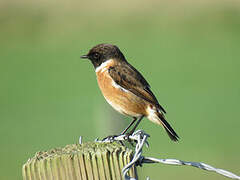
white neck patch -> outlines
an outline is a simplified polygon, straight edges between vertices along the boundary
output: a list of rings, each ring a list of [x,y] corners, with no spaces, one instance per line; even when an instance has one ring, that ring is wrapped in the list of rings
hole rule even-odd
[[[95,71],[96,73],[100,71],[102,72],[106,70],[109,65],[113,63],[113,61],[114,60],[110,59],[106,61],[96,68]]]

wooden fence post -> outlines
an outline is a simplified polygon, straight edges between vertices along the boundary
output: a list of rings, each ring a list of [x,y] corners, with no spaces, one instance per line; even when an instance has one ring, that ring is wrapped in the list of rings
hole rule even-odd
[[[47,151],[38,152],[34,157],[29,159],[23,166],[22,170],[23,178],[25,180],[91,180],[95,179],[98,180],[123,180],[122,169],[125,165],[129,163],[133,155],[133,151],[115,142],[111,143],[87,142],[89,143],[68,145],[63,148],[55,148],[51,150]],[[136,168],[134,166],[129,172],[130,177],[136,177],[137,175]]]

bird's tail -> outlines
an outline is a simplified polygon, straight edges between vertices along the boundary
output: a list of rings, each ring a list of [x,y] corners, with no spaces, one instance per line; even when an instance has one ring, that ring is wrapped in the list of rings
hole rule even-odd
[[[163,111],[162,113],[159,109],[158,111],[155,107],[149,107],[148,110],[148,114],[147,118],[151,121],[155,123],[163,126],[171,140],[176,141],[178,141],[179,137],[176,132],[175,132],[171,126],[166,120],[164,116]]]

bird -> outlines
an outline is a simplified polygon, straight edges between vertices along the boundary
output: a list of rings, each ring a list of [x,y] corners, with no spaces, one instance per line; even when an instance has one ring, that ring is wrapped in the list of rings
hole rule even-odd
[[[145,117],[154,123],[162,126],[166,131],[171,140],[178,141],[179,137],[172,127],[167,121],[165,117],[166,112],[164,108],[160,105],[157,99],[151,90],[149,83],[145,79],[141,73],[128,62],[123,54],[117,46],[111,44],[103,43],[92,47],[86,55],[82,55],[81,58],[90,60],[94,67],[96,74],[98,84],[101,91],[103,95],[106,100],[115,110],[124,115],[129,116],[133,119],[131,122],[119,135],[127,134],[127,133],[131,135],[135,130],[143,118]],[[127,132],[135,122],[135,125],[129,133]]]

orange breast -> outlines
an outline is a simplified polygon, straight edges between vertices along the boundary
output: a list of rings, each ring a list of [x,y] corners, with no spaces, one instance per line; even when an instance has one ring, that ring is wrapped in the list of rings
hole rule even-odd
[[[104,69],[97,72],[96,71],[97,76],[97,80],[100,88],[103,94],[103,95],[107,101],[114,109],[123,114],[128,115],[134,117],[138,117],[144,115],[146,115],[147,102],[137,96],[129,91],[123,89],[115,83],[109,75],[107,70],[108,68],[109,67],[105,67]]]

